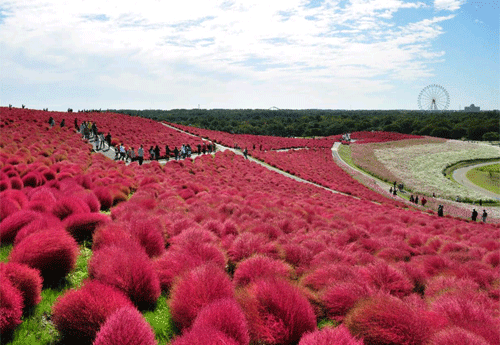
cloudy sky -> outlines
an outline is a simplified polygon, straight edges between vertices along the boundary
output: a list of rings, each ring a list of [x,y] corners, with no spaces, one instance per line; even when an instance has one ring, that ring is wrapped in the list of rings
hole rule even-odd
[[[417,99],[421,90],[429,84],[441,84],[449,93],[451,110],[474,103],[484,109],[499,109],[499,31],[500,1],[430,0],[259,0],[165,1],[42,0],[0,1],[0,104],[54,110],[101,108],[155,109],[196,108],[268,108],[272,107],[296,109],[312,108],[335,109],[418,109]]]

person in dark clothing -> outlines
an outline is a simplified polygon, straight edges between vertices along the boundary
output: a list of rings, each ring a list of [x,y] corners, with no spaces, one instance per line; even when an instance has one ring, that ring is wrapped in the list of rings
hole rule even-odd
[[[169,161],[170,157],[170,150],[168,145],[167,144],[165,148],[166,160]]]
[[[106,141],[108,145],[108,147],[111,147],[111,135],[108,131],[108,133],[105,138]]]
[[[471,217],[472,221],[474,221],[475,222],[477,218],[478,214],[478,212],[474,209],[473,209]]]
[[[77,118],[74,119],[74,124],[76,131],[79,131],[79,128]]]
[[[175,160],[178,160],[179,151],[175,145],[173,152],[174,152],[174,156]]]
[[[199,143],[197,146],[198,151],[198,155],[202,154],[201,153],[201,146]]]
[[[212,144],[209,142],[207,146],[208,152],[209,153],[213,152],[212,151]]]
[[[419,202],[418,194],[415,198],[415,204],[418,204]]]
[[[160,149],[158,145],[156,145],[154,149],[155,153],[155,159],[158,160],[160,156]]]
[[[206,154],[206,144],[203,144],[202,149],[203,154]]]
[[[438,207],[438,211],[437,212],[439,217],[443,217],[444,212],[443,211],[443,205],[439,205]]]
[[[138,157],[139,165],[142,165],[143,163],[144,155],[144,151],[143,146],[142,144],[138,150]]]
[[[65,125],[65,119],[63,119],[60,124],[60,127],[64,127]]]
[[[247,154],[248,156],[248,151],[246,147],[243,152],[245,159],[248,159]]]
[[[482,217],[482,221],[485,222],[486,222],[486,219],[488,214],[487,214],[486,210],[483,210]]]
[[[414,202],[414,198],[413,195],[411,195],[409,201],[413,203]]]
[[[52,127],[55,125],[55,122],[52,116],[51,118],[50,116],[49,121],[50,122],[48,122],[51,128]]]
[[[397,194],[397,190],[395,187],[393,190],[393,196],[396,196]]]

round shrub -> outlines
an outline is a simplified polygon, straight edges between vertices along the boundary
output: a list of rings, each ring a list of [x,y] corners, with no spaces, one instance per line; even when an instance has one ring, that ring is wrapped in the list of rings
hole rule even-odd
[[[152,263],[144,251],[134,242],[128,241],[117,244],[104,247],[94,252],[88,266],[89,276],[101,282],[115,287],[127,294],[134,304],[141,310],[151,307],[157,300],[161,293],[159,280]]]
[[[219,299],[228,298],[233,298],[234,293],[232,284],[227,274],[221,269],[211,264],[207,264],[189,271],[175,283],[172,289],[170,303],[171,315],[178,328],[182,330],[190,327],[200,310],[206,305]]]
[[[50,229],[33,233],[25,238],[12,249],[9,258],[10,261],[28,265],[39,270],[43,278],[44,284],[51,284],[59,282],[60,279],[64,277],[75,267],[76,261],[79,251],[78,245],[74,239],[65,231],[60,229]]]
[[[367,288],[355,282],[340,282],[327,287],[321,295],[321,301],[324,306],[327,315],[330,319],[334,319],[338,321],[341,321],[350,309],[360,300],[368,296],[369,293]]]
[[[326,327],[320,330],[305,334],[301,339],[298,345],[327,345],[331,344],[334,345],[338,344],[345,345],[363,345],[363,341],[352,336],[349,332],[345,326],[341,325],[335,328],[330,327]]]
[[[1,199],[0,206],[0,222],[12,214],[20,210],[21,208],[17,202],[11,198],[7,197],[0,196],[0,201]]]
[[[170,345],[235,345],[239,345],[239,343],[222,332],[211,328],[198,328],[190,331],[186,333],[181,336],[174,339]]]
[[[157,217],[152,219],[133,220],[130,225],[129,229],[131,233],[138,241],[144,248],[146,252],[150,258],[161,256],[165,251],[165,241],[163,237],[163,234],[160,220]]]
[[[93,191],[100,203],[100,210],[105,211],[110,209],[113,204],[113,197],[108,187],[98,187],[93,190]]]
[[[40,215],[38,212],[27,210],[21,210],[12,214],[0,222],[0,238],[3,243],[11,243],[14,239],[20,229],[27,225],[34,220],[40,217]]]
[[[207,328],[212,328],[223,333],[241,345],[248,345],[250,340],[248,328],[244,313],[241,308],[234,299],[223,299],[212,302],[201,309],[192,326],[192,330]]]
[[[462,328],[456,327],[452,327],[445,330],[439,332],[434,335],[429,343],[435,345],[454,345],[458,344],[477,345],[488,345],[492,344],[488,342],[483,338],[476,334],[470,332]]]
[[[125,307],[115,311],[106,321],[97,334],[93,345],[121,345],[125,344],[142,345],[156,345],[155,336],[151,327],[146,321],[142,315],[137,309],[130,307]]]
[[[111,218],[107,215],[98,213],[75,213],[65,218],[63,223],[67,231],[80,243],[86,240],[92,239],[92,236],[97,227],[102,226],[109,222]]]
[[[88,205],[81,199],[73,196],[69,197],[64,197],[58,200],[52,209],[52,213],[57,217],[62,220],[73,214],[82,213],[89,213],[90,209]]]
[[[7,277],[0,275],[0,336],[4,336],[15,329],[21,322],[22,311],[23,307],[23,298],[21,292],[14,287]]]
[[[393,296],[384,294],[379,294],[361,302],[349,312],[344,322],[352,335],[363,338],[366,344],[406,344],[411,345],[424,344],[432,334],[430,319],[426,317],[426,312],[406,304],[401,300]]]
[[[29,267],[23,264],[12,262],[8,262],[6,263],[0,263],[0,276],[7,277],[14,287],[20,291],[23,297],[24,304],[24,308],[29,308],[36,305],[41,301],[42,279],[38,270]]]
[[[268,257],[257,255],[244,260],[239,263],[234,273],[233,280],[236,286],[245,286],[258,280],[264,278],[290,278],[293,270],[289,265],[281,261],[272,259]]]
[[[35,219],[27,225],[20,229],[17,234],[14,240],[14,246],[15,246],[28,236],[34,233],[42,230],[53,229],[59,229],[63,230],[62,222],[54,216],[50,214],[45,214],[40,217]]]
[[[105,322],[107,318],[123,307],[128,307],[133,308],[133,304],[122,292],[111,286],[95,281],[87,281],[80,289],[69,291],[57,299],[52,309],[52,319],[56,328],[68,343],[85,344],[91,344],[100,328]]]
[[[267,279],[265,280],[259,280],[255,283],[250,285],[244,290],[240,291],[238,295],[238,300],[244,311],[249,325],[251,340],[253,342],[264,342],[270,344],[297,344],[304,333],[312,331],[316,329],[316,318],[312,307],[307,299],[302,294],[298,288],[283,280],[277,279]]]

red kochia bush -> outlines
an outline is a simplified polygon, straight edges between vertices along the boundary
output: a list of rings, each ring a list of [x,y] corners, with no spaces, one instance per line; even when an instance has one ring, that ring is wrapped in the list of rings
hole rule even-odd
[[[104,247],[94,253],[89,263],[89,276],[103,283],[114,286],[126,293],[129,297],[139,309],[147,309],[156,302],[161,293],[158,277],[149,258],[136,242],[127,242],[123,241],[118,245],[112,245]]]
[[[115,311],[106,321],[97,334],[96,338],[93,345],[122,345],[126,344],[141,345],[156,345],[155,336],[151,327],[137,309],[130,307],[125,307]]]
[[[95,281],[88,281],[78,290],[71,290],[57,299],[52,309],[53,315],[53,321],[57,329],[69,343],[90,344],[94,339],[97,333],[109,316],[119,309],[126,307],[134,308],[132,302],[120,291],[108,285]]]
[[[452,327],[450,328],[439,332],[434,335],[429,343],[435,345],[454,345],[458,344],[477,345],[488,345],[492,344],[488,342],[483,338],[479,336],[464,329],[457,327]]]
[[[100,203],[100,209],[104,211],[110,209],[113,204],[113,197],[109,188],[105,187],[98,187],[93,190],[93,191]]]
[[[178,328],[182,330],[190,327],[200,310],[206,305],[219,299],[228,298],[233,298],[234,292],[232,284],[227,274],[221,269],[211,264],[207,264],[189,271],[185,276],[181,277],[173,287],[171,294],[170,306],[172,317]]]
[[[34,220],[40,217],[40,215],[38,212],[27,210],[21,210],[12,214],[0,222],[0,238],[2,243],[11,243],[20,229],[27,225]]]
[[[210,328],[222,332],[241,345],[248,345],[250,340],[248,328],[244,313],[241,308],[234,299],[222,299],[212,302],[201,309],[193,324],[192,329],[194,332],[198,329]]]
[[[264,342],[270,344],[296,344],[304,333],[312,331],[316,328],[316,318],[312,307],[306,298],[301,293],[299,289],[286,281],[278,279],[269,279],[267,280],[260,280],[253,284],[248,286],[245,290],[239,291],[238,299],[246,315],[247,320],[249,324],[250,332],[252,342]]]
[[[21,322],[22,311],[23,307],[23,298],[21,292],[14,287],[7,277],[0,275],[0,336],[4,335],[9,332],[14,330]]]
[[[64,219],[64,225],[67,231],[79,242],[86,240],[90,240],[93,234],[97,227],[104,225],[110,221],[110,217],[108,215],[97,213],[76,213],[71,215]]]
[[[17,202],[11,198],[2,196],[0,196],[0,222],[12,214],[20,210],[21,208]]]
[[[25,265],[13,262],[6,263],[0,263],[0,276],[7,277],[12,284],[21,292],[24,302],[24,308],[29,308],[36,305],[41,301],[42,279],[38,270],[29,267]]]
[[[452,325],[459,327],[476,334],[482,337],[492,344],[500,344],[500,334],[499,332],[500,322],[489,313],[486,303],[477,296],[476,298],[470,294],[466,293],[464,294],[452,294],[442,295],[434,301],[431,307],[433,311],[445,316]]]
[[[338,321],[341,321],[350,309],[360,300],[368,296],[369,292],[365,286],[355,282],[342,282],[333,284],[325,289],[322,295],[321,300],[326,310],[327,316]]]
[[[326,327],[321,330],[317,330],[313,332],[307,334],[302,337],[298,345],[340,345],[363,345],[363,341],[352,336],[344,325],[341,325],[335,328],[330,327]]]
[[[90,208],[87,203],[83,200],[73,196],[69,197],[64,197],[58,200],[52,209],[52,213],[57,217],[62,220],[69,216],[73,214],[80,213],[90,213]]]
[[[148,218],[150,219],[133,220],[130,225],[130,232],[138,241],[144,248],[149,257],[157,257],[162,255],[165,251],[165,241],[163,237],[161,222],[158,218]]]
[[[74,268],[79,250],[78,245],[74,239],[65,231],[61,229],[49,229],[37,232],[30,235],[25,238],[12,249],[9,257],[10,261],[25,264],[31,267],[39,270],[45,283],[50,284],[58,281],[69,273]]]
[[[186,333],[180,337],[175,338],[173,342],[169,345],[239,345],[239,343],[222,332],[215,330],[211,328],[198,328],[190,331]]]
[[[365,344],[402,344],[411,345],[424,344],[432,334],[431,321],[425,310],[421,310],[407,304],[401,300],[391,295],[381,294],[370,298],[360,303],[350,311],[344,322],[347,327],[353,335],[364,338]]]
[[[49,229],[64,229],[60,220],[54,216],[50,214],[44,214],[43,216],[35,219],[27,225],[20,229],[16,236],[14,240],[14,247],[23,240],[23,239],[32,234],[39,231]]]
[[[239,263],[234,273],[233,282],[238,286],[245,286],[258,280],[264,278],[271,278],[275,277],[284,278],[290,278],[293,270],[289,265],[281,261],[258,255],[244,260]]]

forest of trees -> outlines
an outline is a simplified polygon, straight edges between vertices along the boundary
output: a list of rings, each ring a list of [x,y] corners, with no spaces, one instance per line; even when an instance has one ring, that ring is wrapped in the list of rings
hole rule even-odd
[[[485,111],[473,113],[451,111],[439,112],[406,111],[392,110],[359,110],[355,111],[341,110],[277,110],[255,109],[217,109],[207,110],[203,109],[143,110],[110,110],[110,111],[175,123],[203,128],[241,134],[269,135],[287,137],[298,137],[327,136],[349,132],[378,130],[412,134],[425,135],[453,139],[486,140],[499,140],[499,127],[500,115],[498,111]]]

